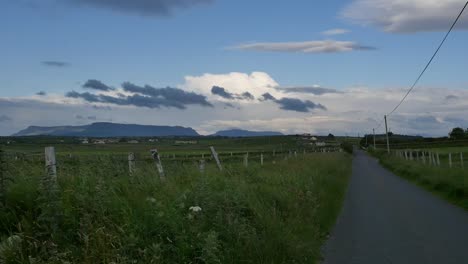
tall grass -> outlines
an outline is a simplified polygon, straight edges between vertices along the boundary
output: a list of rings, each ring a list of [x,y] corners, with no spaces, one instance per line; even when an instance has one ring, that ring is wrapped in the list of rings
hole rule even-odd
[[[378,152],[379,153],[374,153],[379,159],[381,164],[396,174],[417,184],[442,197],[447,200],[468,210],[468,169],[464,170],[456,167],[451,169],[445,166],[439,167],[433,166],[415,161],[408,161],[404,159]]]
[[[259,164],[251,163],[249,168],[245,168],[239,163],[228,163],[224,172],[218,172],[213,164],[208,164],[205,174],[201,174],[192,163],[180,163],[166,164],[167,180],[161,183],[152,162],[139,162],[135,173],[130,177],[126,161],[110,156],[87,160],[82,157],[63,160],[58,167],[58,184],[57,197],[48,195],[41,182],[44,171],[43,162],[11,161],[14,165],[9,173],[14,174],[14,183],[9,184],[5,196],[5,205],[0,212],[0,263],[315,263],[320,257],[320,247],[334,223],[341,205],[351,168],[351,157],[345,153],[311,155],[265,164],[262,168]],[[57,210],[45,210],[52,202]]]

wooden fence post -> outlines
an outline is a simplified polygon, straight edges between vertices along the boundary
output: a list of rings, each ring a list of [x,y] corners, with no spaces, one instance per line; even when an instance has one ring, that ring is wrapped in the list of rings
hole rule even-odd
[[[57,181],[57,174],[56,161],[55,148],[53,147],[46,147],[45,150],[45,162],[46,172],[49,178],[52,182],[54,185]]]
[[[448,158],[449,156],[449,168],[452,168],[452,155],[450,152]]]
[[[461,165],[462,169],[464,169],[464,162],[463,158],[463,154],[461,151],[460,155]]]
[[[152,157],[156,164],[160,178],[161,180],[165,180],[165,175],[163,167],[161,161],[160,156],[157,149],[153,149],[149,152],[151,152]]]
[[[440,166],[440,158],[439,153],[436,153],[437,166],[441,167]]]
[[[128,155],[128,159],[129,173],[132,174],[134,173],[135,169],[135,154],[133,153],[129,153]]]
[[[422,156],[423,165],[424,164],[426,164],[425,152],[423,150],[421,154]]]
[[[264,158],[263,153],[261,153],[260,158],[260,162],[263,167],[264,162]]]
[[[245,167],[248,167],[248,154],[246,154],[244,155],[244,159],[243,163]]]
[[[218,154],[216,152],[214,147],[212,146],[210,146],[210,150],[214,159],[215,159],[217,166],[220,171],[224,170],[223,169],[221,165],[221,163],[219,159]]]
[[[200,160],[199,163],[199,169],[201,173],[204,173],[205,171],[205,160]]]

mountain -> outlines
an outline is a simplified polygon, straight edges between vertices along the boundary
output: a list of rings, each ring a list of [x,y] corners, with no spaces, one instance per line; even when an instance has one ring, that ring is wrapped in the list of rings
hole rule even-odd
[[[229,129],[231,130],[227,130],[219,131],[212,135],[212,136],[233,137],[252,137],[271,136],[279,136],[283,135],[283,134],[279,132],[263,131],[250,131],[238,129]]]
[[[129,136],[138,137],[161,136],[199,136],[195,129],[177,126],[161,126],[141,125],[125,124],[107,123],[101,122],[103,123],[94,123],[89,125],[79,126],[65,126],[49,127],[31,126],[11,136],[36,136],[40,135],[59,136],[93,137],[124,137]]]

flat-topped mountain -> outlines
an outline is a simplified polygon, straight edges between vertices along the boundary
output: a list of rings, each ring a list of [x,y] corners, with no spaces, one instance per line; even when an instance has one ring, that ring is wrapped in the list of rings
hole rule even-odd
[[[13,135],[14,136],[37,136],[41,135],[58,136],[94,137],[139,137],[162,136],[200,136],[194,129],[188,127],[174,126],[161,126],[145,125],[123,124],[110,123],[100,122],[82,126],[61,126],[51,127],[31,126]]]

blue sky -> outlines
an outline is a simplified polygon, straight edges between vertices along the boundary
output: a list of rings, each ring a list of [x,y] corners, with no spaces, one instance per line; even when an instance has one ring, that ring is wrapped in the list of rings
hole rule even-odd
[[[391,14],[366,0],[319,1],[301,0],[290,1],[242,0],[235,1],[221,0],[180,0],[186,5],[171,7],[171,14],[150,13],[140,14],[146,10],[138,7],[151,2],[160,2],[164,5],[172,6],[168,0],[136,0],[131,7],[119,8],[124,0],[4,0],[0,5],[0,32],[2,32],[0,70],[1,97],[19,100],[41,91],[51,94],[65,94],[72,90],[82,90],[81,86],[89,79],[95,79],[117,88],[126,81],[142,85],[181,87],[194,91],[186,83],[186,76],[202,76],[207,73],[216,74],[265,72],[282,87],[317,86],[344,91],[354,88],[364,88],[370,92],[406,88],[412,83],[438,44],[464,2],[457,0],[435,1],[443,4],[431,9],[434,1],[409,0],[410,4],[395,7]],[[466,13],[421,83],[421,87],[436,89],[442,94],[444,89],[466,92],[468,81],[466,70],[467,17]],[[303,52],[289,50],[291,42],[323,41],[324,40],[353,42],[351,51]],[[260,44],[281,43],[288,51],[273,51]],[[412,18],[390,23],[382,18],[406,14]],[[4,125],[3,134],[27,124],[25,120],[14,125]],[[350,31],[346,34],[326,35],[322,32],[332,29],[342,29]],[[64,63],[64,66],[51,66],[43,63],[48,61]],[[349,109],[349,111],[371,111],[360,105],[361,109]],[[306,100],[303,95],[297,94],[297,99]],[[242,45],[256,45],[247,49]],[[359,49],[356,45],[373,49]],[[44,118],[43,123],[54,123]],[[375,0],[384,3],[398,2]],[[320,98],[314,98],[316,103],[320,103]],[[190,125],[202,127],[203,123]]]

